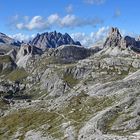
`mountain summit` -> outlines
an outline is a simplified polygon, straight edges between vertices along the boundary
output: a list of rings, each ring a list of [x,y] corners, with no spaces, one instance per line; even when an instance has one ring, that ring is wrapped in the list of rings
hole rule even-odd
[[[121,41],[122,37],[120,33],[118,28],[113,28],[113,26],[110,30],[109,35],[106,40],[104,44],[104,46],[115,46],[113,47],[117,46],[120,46],[121,45]]]
[[[38,47],[38,48],[42,48],[40,49],[45,50],[47,48],[54,48],[58,47],[62,45],[77,45],[81,46],[80,42],[76,41],[76,42],[71,38],[69,34],[65,33],[66,34],[62,34],[58,32],[58,34],[55,30],[54,32],[48,32],[40,34],[36,34],[38,35],[29,43],[31,44]]]
[[[122,49],[126,49],[127,48],[136,52],[140,52],[140,42],[139,38],[137,39],[129,36],[125,36],[123,37],[120,32],[118,28],[113,28],[113,26],[110,30],[109,34],[104,44],[102,45],[105,47],[118,47]]]

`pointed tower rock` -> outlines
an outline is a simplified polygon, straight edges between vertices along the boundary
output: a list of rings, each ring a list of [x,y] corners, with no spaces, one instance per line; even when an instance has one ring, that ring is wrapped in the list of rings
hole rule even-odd
[[[119,46],[120,48],[121,44],[121,41],[122,37],[118,29],[119,28],[113,28],[113,26],[110,30],[109,35],[106,40],[104,44],[104,47],[114,47]]]

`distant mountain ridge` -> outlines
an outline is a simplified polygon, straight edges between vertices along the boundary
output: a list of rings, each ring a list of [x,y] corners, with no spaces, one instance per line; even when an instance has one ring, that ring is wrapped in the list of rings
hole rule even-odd
[[[5,34],[4,33],[0,33],[0,54],[4,54],[8,52],[14,48],[14,49],[18,49],[16,48],[18,47],[22,44],[20,42],[15,40],[12,38],[11,38]]]
[[[12,38],[11,38],[5,34],[4,33],[0,33],[0,44],[4,44],[13,45],[20,46],[21,43],[20,42],[15,40]]]
[[[78,41],[74,41],[70,36],[68,33],[62,34],[59,32],[53,31],[55,32],[46,32],[41,34],[37,34],[37,35],[31,42],[30,40],[30,44],[35,46],[43,50],[45,50],[47,48],[56,48],[62,45],[76,45],[81,46],[81,43]]]

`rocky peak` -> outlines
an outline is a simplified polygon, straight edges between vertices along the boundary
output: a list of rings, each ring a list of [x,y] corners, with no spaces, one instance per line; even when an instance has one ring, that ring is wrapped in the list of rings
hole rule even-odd
[[[122,50],[126,50],[131,51],[131,50],[135,52],[136,53],[140,53],[140,37],[137,38],[137,39],[133,37],[127,36],[122,37],[120,33],[118,28],[113,28],[113,26],[110,30],[109,34],[103,46],[104,47],[109,49],[110,51],[112,48],[115,53],[116,56],[116,54],[120,55],[122,54]],[[111,56],[113,54],[112,51],[110,52]],[[127,52],[125,51],[124,51],[125,53]]]
[[[110,31],[109,36],[114,37],[112,36],[117,37],[121,38],[121,35],[118,28],[114,27],[116,28],[111,27]]]
[[[46,50],[46,48],[54,48],[58,47],[62,45],[70,45],[68,44],[73,45],[79,45],[81,46],[80,42],[76,42],[71,38],[69,34],[65,33],[66,34],[62,34],[58,32],[54,31],[55,32],[48,32],[40,34],[36,34],[38,35],[29,43],[36,46],[37,47],[43,49],[41,50]]]
[[[106,40],[104,44],[104,47],[109,47],[107,46],[112,47],[120,46],[121,45],[121,41],[122,37],[120,33],[118,28],[113,28],[113,26],[110,30],[109,35]]]

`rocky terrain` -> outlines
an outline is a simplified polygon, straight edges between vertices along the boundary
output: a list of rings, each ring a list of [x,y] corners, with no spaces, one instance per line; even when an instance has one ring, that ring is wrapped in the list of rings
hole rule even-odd
[[[45,52],[42,48],[33,43],[27,44],[22,44],[19,50],[4,55],[0,55],[0,93],[1,97],[0,104],[0,139],[5,140],[76,140],[140,140],[140,134],[140,69],[139,40],[128,36],[124,37],[122,36],[117,28],[111,28],[110,32],[106,40],[102,45],[103,50],[97,47],[88,49],[74,44],[63,45],[58,47],[48,47]]]

